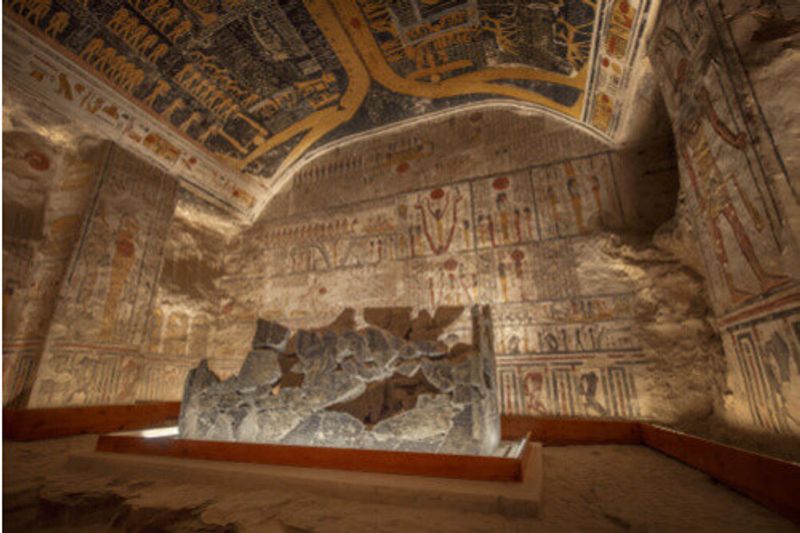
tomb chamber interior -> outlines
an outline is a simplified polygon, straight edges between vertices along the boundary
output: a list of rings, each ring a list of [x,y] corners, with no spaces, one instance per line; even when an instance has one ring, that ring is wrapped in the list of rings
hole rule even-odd
[[[797,9],[787,2],[605,0],[553,2],[346,2],[214,3],[11,0],[4,2],[3,209],[3,401],[6,408],[35,408],[182,401],[181,435],[190,438],[489,454],[498,444],[501,415],[645,419],[797,460],[800,432],[800,256],[798,245]]]

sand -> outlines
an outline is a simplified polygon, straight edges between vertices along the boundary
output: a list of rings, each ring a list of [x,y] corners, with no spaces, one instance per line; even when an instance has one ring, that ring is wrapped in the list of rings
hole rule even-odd
[[[28,443],[3,442],[3,520],[6,531],[101,531],[106,530],[153,531],[318,531],[322,532],[391,531],[437,532],[474,531],[799,531],[790,522],[689,467],[642,446],[588,446],[546,447],[544,451],[544,498],[541,516],[535,519],[512,519],[494,515],[372,504],[322,497],[309,493],[266,490],[234,491],[173,481],[149,481],[77,474],[65,471],[68,452],[92,450],[96,436],[85,436]]]

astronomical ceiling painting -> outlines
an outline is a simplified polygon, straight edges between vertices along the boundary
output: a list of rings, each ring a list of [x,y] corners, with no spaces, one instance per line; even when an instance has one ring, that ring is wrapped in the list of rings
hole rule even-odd
[[[8,25],[57,51],[57,56],[114,90],[105,107],[116,97],[128,120],[126,132],[134,116],[145,128],[137,137],[149,156],[179,175],[194,175],[189,181],[235,210],[253,215],[260,207],[257,197],[298,159],[340,138],[427,113],[485,99],[506,99],[538,107],[583,124],[611,140],[621,112],[616,100],[625,88],[650,7],[650,0],[71,0],[3,0]],[[4,62],[23,85],[51,80],[51,92],[77,106],[81,73],[71,83],[38,52],[39,66],[34,66],[35,52],[23,50],[22,40],[4,55],[24,55],[28,61],[4,57]],[[192,168],[200,158],[208,162],[208,177]]]

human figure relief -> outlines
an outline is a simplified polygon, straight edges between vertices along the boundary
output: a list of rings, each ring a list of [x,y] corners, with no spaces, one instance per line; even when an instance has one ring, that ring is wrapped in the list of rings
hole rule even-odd
[[[103,50],[105,44],[102,38],[94,38],[88,43],[81,53],[81,57],[89,61],[92,61],[97,58],[99,53]]]
[[[132,68],[131,72],[127,75],[123,83],[123,87],[130,92],[133,92],[144,80],[144,72],[140,69]]]
[[[121,25],[117,30],[118,36],[127,42],[130,42],[130,40],[135,33],[138,28],[142,27],[139,23],[137,18],[131,14]],[[145,30],[147,29],[145,26]]]
[[[106,26],[112,31],[117,32],[121,30],[125,24],[129,21],[130,17],[130,12],[123,8],[120,8],[111,19],[107,22]]]
[[[559,227],[560,217],[558,211],[558,200],[555,191],[552,186],[548,186],[546,190],[550,209],[556,235],[560,234]]]
[[[146,98],[144,102],[146,104],[149,106],[154,106],[156,98],[166,95],[170,90],[170,86],[167,82],[163,80],[159,80],[156,85],[151,92]]]
[[[501,260],[498,264],[498,279],[500,284],[502,295],[502,301],[507,302],[509,301],[508,286],[508,279],[505,262],[504,264]]]
[[[772,336],[763,345],[763,351],[764,355],[761,359],[766,371],[765,373],[771,386],[778,409],[777,414],[785,428],[792,426],[800,427],[800,420],[792,416],[790,405],[792,394],[792,389],[797,387],[800,375],[800,354],[794,344],[790,345],[779,332],[773,332]]]
[[[495,240],[494,229],[494,220],[492,220],[492,216],[490,212],[489,214],[485,215],[478,215],[478,223],[480,226],[482,231],[481,232],[482,237],[481,242],[485,243],[487,242],[491,244],[494,249],[497,245],[497,241]],[[484,225],[484,221],[486,222]]]
[[[184,132],[187,132],[190,127],[195,124],[199,124],[202,119],[202,115],[197,112],[192,112],[192,114],[179,125],[179,129]]]
[[[499,379],[501,387],[502,412],[505,414],[522,414],[524,413],[519,413],[516,407],[518,403],[516,391],[517,391],[516,380],[513,371],[501,371]]]
[[[525,222],[525,226],[527,229],[527,238],[531,240],[535,239],[538,235],[535,221],[534,220],[534,213],[530,206],[525,206],[522,211],[522,214]]]
[[[586,229],[584,223],[582,199],[581,192],[573,165],[569,162],[564,163],[565,172],[567,177],[566,186],[572,205],[578,233],[585,233]]]
[[[164,13],[165,14],[160,15],[155,23],[156,26],[162,33],[166,32],[166,28],[177,21],[181,17],[181,13],[178,9],[173,7]]]
[[[458,226],[458,207],[462,197],[460,191],[456,190],[452,203],[449,194],[442,189],[438,188],[431,191],[429,197],[424,199],[424,206],[422,199],[418,199],[415,208],[419,210],[422,223],[422,232],[425,236],[430,249],[436,256],[448,252]],[[451,214],[450,221],[447,220],[448,210]]]
[[[101,332],[102,337],[107,338],[111,336],[116,322],[119,302],[131,270],[135,262],[136,251],[135,238],[139,228],[138,223],[132,218],[126,217],[120,225],[115,241],[115,248],[111,263],[110,284],[107,294],[103,315],[103,326]]]
[[[144,38],[149,35],[149,29],[146,25],[138,25],[124,38],[132,47],[137,48]]]
[[[117,55],[112,55],[107,66],[104,70],[106,75],[112,78],[116,77],[122,67],[126,62],[125,56]]]
[[[192,25],[190,21],[184,20],[173,28],[167,36],[170,40],[174,42],[187,33],[192,29]]]
[[[547,408],[541,399],[544,391],[544,375],[540,372],[527,372],[524,377],[524,388],[525,410],[526,414],[543,414],[547,412]]]
[[[118,374],[120,378],[116,391],[101,391],[107,394],[113,396],[115,402],[124,403],[133,402],[136,398],[137,387],[141,368],[135,358],[127,357],[122,360]]]
[[[104,72],[109,66],[112,60],[114,60],[116,56],[115,50],[111,47],[106,47],[101,51],[97,54],[97,58],[94,62],[94,67],[99,71]]]
[[[51,5],[51,0],[29,0],[23,3],[23,6],[27,6],[28,10],[27,18],[32,23],[38,26],[44,16],[50,11]]]
[[[34,395],[41,405],[56,404],[64,405],[66,396],[71,387],[74,387],[77,380],[74,374],[76,366],[69,355],[54,354],[49,357],[45,356],[45,360],[42,363],[40,373],[37,380],[38,382],[34,387]]]
[[[525,255],[523,251],[519,249],[515,249],[509,254],[513,263],[515,277],[519,292],[518,297],[522,300],[526,300],[527,296],[524,278],[524,265]]]
[[[575,216],[576,225],[579,233],[585,233],[586,229],[584,224],[582,200],[577,178],[572,177],[567,180],[567,188],[570,198]]]
[[[592,175],[589,177],[589,181],[593,197],[595,201],[597,211],[601,226],[604,224],[603,217],[603,213],[601,197],[601,187],[599,179],[597,175]]]
[[[681,125],[679,149],[713,240],[716,257],[720,265],[733,302],[738,303],[752,296],[752,292],[737,285],[730,267],[728,254],[720,227],[720,218],[724,217],[732,228],[740,251],[758,280],[762,293],[785,282],[787,278],[767,271],[761,263],[747,230],[740,217],[729,194],[727,184],[732,183],[746,207],[757,231],[761,231],[764,227],[762,219],[745,193],[738,184],[735,174],[722,177],[702,125],[707,123],[724,142],[742,152],[748,147],[745,132],[733,132],[718,116],[706,87],[701,86],[694,95],[699,104],[695,104],[694,113],[687,116]]]
[[[597,389],[599,379],[596,372],[589,372],[581,375],[579,385],[579,394],[586,412],[594,411],[597,414],[602,416],[608,414],[605,408],[597,399]]]
[[[139,8],[142,10],[142,14],[149,19],[153,18],[162,10],[166,8],[169,4],[168,0],[155,0],[154,2],[150,3],[146,7],[142,6]],[[143,4],[148,4],[148,2],[144,0]]]
[[[510,242],[509,226],[508,199],[506,192],[500,192],[495,196],[496,212],[497,212],[500,225],[501,234],[503,239],[503,243],[507,243]]]
[[[69,14],[63,11],[60,11],[51,18],[45,31],[45,33],[54,38],[59,36],[66,28],[70,20]]]
[[[508,341],[506,346],[505,353],[510,354],[516,355],[520,354],[520,338],[516,335],[511,335]]]
[[[147,60],[154,63],[160,59],[163,55],[167,53],[168,48],[163,42],[153,49],[149,56],[147,56]]]
[[[158,41],[158,37],[154,34],[146,34],[141,41],[137,42],[136,47],[139,52],[145,53],[153,47]]]

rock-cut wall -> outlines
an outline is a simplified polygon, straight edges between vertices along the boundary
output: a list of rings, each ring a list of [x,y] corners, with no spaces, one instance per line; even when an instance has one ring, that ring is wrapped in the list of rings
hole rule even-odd
[[[97,177],[101,172],[108,146],[90,139],[77,140],[73,146],[64,146],[30,132],[5,128],[3,139],[3,406],[21,407],[26,404],[34,381],[63,278],[80,235],[81,224]]]
[[[227,234],[234,230],[235,225],[226,214],[184,190],[179,193],[174,217],[166,235],[164,247],[164,260],[153,304],[150,311],[146,337],[141,348],[143,363],[136,399],[142,401],[176,400],[180,398],[185,375],[201,359],[208,356],[209,339],[216,328],[215,321],[223,295],[216,284],[223,271],[223,259]]]
[[[37,407],[68,405],[132,403],[135,399],[141,368],[141,348],[146,337],[147,325],[163,260],[163,250],[168,228],[175,208],[178,186],[174,179],[116,146],[109,144],[79,236],[64,276],[28,406]]]
[[[438,119],[348,145],[310,162],[297,173],[291,187],[274,200],[260,220],[232,241],[221,283],[226,295],[209,349],[212,367],[239,367],[224,360],[245,352],[257,316],[300,328],[322,326],[346,308],[402,307],[431,312],[438,306],[486,304],[492,307],[501,409],[507,413],[672,418],[711,410],[710,357],[719,352],[706,316],[701,276],[649,242],[654,229],[672,216],[677,199],[677,176],[669,140],[638,149],[617,151],[583,131],[541,115],[522,115],[494,107]],[[443,338],[447,343],[469,342],[470,323],[457,320]],[[670,338],[681,330],[682,343]]]
[[[682,189],[687,197],[686,213],[702,253],[703,269],[726,356],[726,365],[722,415],[730,425],[754,431],[800,435],[800,232],[800,193],[798,147],[800,117],[795,99],[798,92],[800,8],[796,2],[705,1],[664,2],[649,53],[658,74],[675,134]]]

